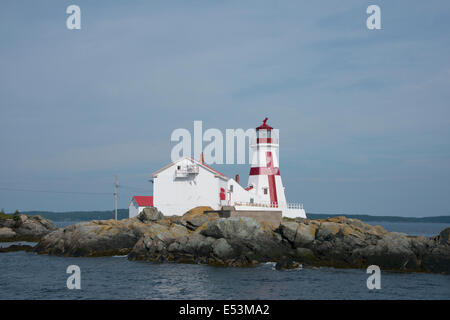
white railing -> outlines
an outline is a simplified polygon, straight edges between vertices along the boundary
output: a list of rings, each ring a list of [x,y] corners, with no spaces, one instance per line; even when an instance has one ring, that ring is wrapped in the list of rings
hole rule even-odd
[[[234,205],[237,206],[245,206],[258,207],[275,208],[279,207],[279,204],[275,202],[271,203],[264,203],[246,202],[235,202]]]
[[[235,202],[234,205],[237,206],[246,206],[255,207],[276,208],[280,208],[297,209],[303,209],[303,204],[301,203],[289,203],[285,204],[274,202],[264,202],[260,203],[250,202]]]
[[[190,174],[198,174],[199,172],[199,166],[197,165],[188,165],[190,166],[183,167],[180,169],[175,170],[175,177],[186,177]]]
[[[304,209],[303,207],[303,203],[288,203],[287,206],[288,209]]]

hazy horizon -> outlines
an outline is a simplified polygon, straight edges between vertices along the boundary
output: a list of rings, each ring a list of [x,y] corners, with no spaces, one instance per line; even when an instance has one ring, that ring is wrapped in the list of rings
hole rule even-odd
[[[450,217],[450,215],[441,215],[419,216],[415,216],[389,215],[374,215],[363,213],[343,213],[321,212],[306,212],[306,214],[325,215],[332,215],[355,216],[364,216],[364,215],[376,217],[390,217],[413,218],[429,218],[446,217]],[[86,210],[70,211],[72,210],[66,211],[59,211],[37,210],[24,210],[23,212],[27,213],[32,212],[39,212],[60,213],[83,212],[89,213],[90,212],[114,212],[114,209],[100,209],[96,210]],[[118,208],[118,210],[124,210],[128,211],[128,208]],[[9,214],[15,212],[5,212]]]

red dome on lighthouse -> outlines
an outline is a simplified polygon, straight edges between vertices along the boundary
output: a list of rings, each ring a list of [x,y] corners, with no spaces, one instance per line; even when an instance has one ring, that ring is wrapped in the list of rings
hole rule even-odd
[[[262,130],[272,130],[273,128],[266,123],[268,119],[267,117],[263,120],[263,124],[256,128],[257,131]]]

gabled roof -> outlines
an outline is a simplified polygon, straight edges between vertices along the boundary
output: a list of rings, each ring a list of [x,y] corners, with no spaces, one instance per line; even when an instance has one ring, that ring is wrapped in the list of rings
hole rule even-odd
[[[134,199],[139,207],[143,207],[143,206],[147,207],[149,206],[153,206],[153,196],[133,196]]]
[[[213,173],[219,177],[223,179],[229,180],[230,178],[216,170],[205,164],[193,158],[186,156],[183,157],[169,164],[153,173],[152,176],[154,177],[161,172],[169,168],[177,163],[182,161],[186,159],[193,161],[196,164],[200,166]]]

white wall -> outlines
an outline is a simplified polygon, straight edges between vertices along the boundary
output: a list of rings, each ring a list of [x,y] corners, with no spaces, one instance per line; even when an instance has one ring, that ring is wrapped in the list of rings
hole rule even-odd
[[[228,182],[227,190],[230,190],[230,186],[233,186],[233,191],[231,194],[227,192],[227,203],[230,203],[230,205],[234,205],[235,202],[250,202],[250,193],[247,191],[234,180],[230,179]],[[230,198],[231,195],[231,200]]]
[[[303,218],[307,218],[306,215],[306,213],[304,209],[296,209],[284,208],[283,207],[282,212],[283,217],[296,218],[298,217]]]
[[[139,208],[137,207],[135,202],[134,199],[129,203],[129,218],[132,218],[138,215],[139,213]]]
[[[178,165],[185,166],[195,164],[191,159],[183,159],[170,167],[158,173],[154,177],[154,206],[158,208],[163,214],[168,216],[173,215],[182,215],[192,208],[199,206],[209,206],[215,210],[220,209],[220,201],[219,194],[223,179],[216,177],[214,173],[199,165],[199,174],[191,174],[186,178],[175,178],[175,173]]]

